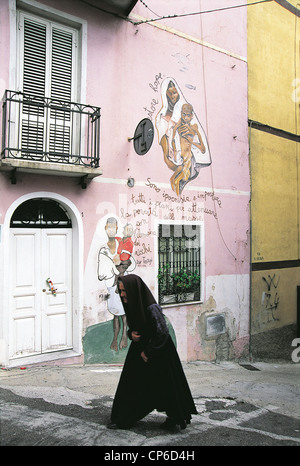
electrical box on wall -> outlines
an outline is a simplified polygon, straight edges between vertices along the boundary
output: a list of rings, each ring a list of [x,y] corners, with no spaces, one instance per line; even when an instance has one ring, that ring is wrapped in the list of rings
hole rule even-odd
[[[207,316],[206,319],[206,337],[210,337],[222,334],[226,332],[225,318],[225,314],[220,314],[212,316]]]

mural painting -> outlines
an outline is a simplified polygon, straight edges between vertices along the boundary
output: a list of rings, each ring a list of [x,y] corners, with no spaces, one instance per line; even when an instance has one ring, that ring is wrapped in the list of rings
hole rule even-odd
[[[173,194],[167,189],[159,187],[148,177],[140,191],[135,190],[119,195],[118,203],[108,210],[112,214],[106,214],[99,222],[99,227],[93,241],[94,246],[90,252],[90,260],[97,256],[97,281],[103,288],[99,288],[98,315],[94,317],[98,323],[88,326],[84,340],[86,362],[120,362],[128,345],[126,316],[117,290],[117,277],[131,272],[142,267],[154,267],[154,240],[157,235],[157,225],[159,221],[173,221],[180,217],[182,221],[203,222],[205,213],[217,217],[217,207],[222,208],[221,201],[213,192],[204,191],[186,195],[183,191],[186,185],[198,176],[201,168],[208,167],[211,163],[210,151],[205,133],[194,111],[193,105],[187,101],[176,82],[173,78],[164,78],[159,74],[151,87],[156,94],[161,93],[162,106],[158,112],[159,99],[152,100],[151,111],[145,108],[150,119],[154,119],[160,147],[162,148],[164,162],[171,171],[170,184]],[[103,313],[103,302],[105,302],[108,313],[113,316],[112,326]],[[96,211],[107,212],[107,206],[100,205]],[[168,321],[169,329],[175,341],[174,331]],[[112,327],[113,333],[112,340],[107,339]],[[212,201],[214,206],[206,205]]]
[[[98,258],[98,280],[105,282],[108,292],[108,297],[107,302],[108,310],[113,316],[113,340],[110,347],[116,351],[127,347],[127,327],[126,318],[117,287],[117,277],[134,270],[136,265],[133,255],[133,249],[134,245],[132,240],[133,228],[131,224],[126,224],[123,230],[123,238],[116,236],[118,229],[118,223],[116,218],[111,217],[106,220],[105,230],[107,237],[107,242],[100,247]],[[118,339],[121,329],[122,322],[122,336],[118,349]]]
[[[169,169],[174,172],[170,180],[171,188],[177,195],[181,194],[186,184],[197,177],[201,168],[211,165],[211,157],[206,137],[202,127],[195,114],[192,104],[187,102],[175,80],[171,78],[166,78],[161,85],[162,108],[158,113],[156,117],[156,126],[158,134],[159,143],[162,148],[164,160]]]

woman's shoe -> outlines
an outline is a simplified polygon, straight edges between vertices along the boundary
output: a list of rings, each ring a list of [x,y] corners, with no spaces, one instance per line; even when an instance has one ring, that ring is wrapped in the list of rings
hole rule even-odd
[[[161,426],[162,429],[170,431],[174,431],[176,430],[176,426],[181,426],[179,427],[183,430],[186,429],[187,425],[186,421],[184,420],[178,421],[172,418],[168,417],[167,418],[163,424]]]
[[[179,424],[182,430],[186,429],[187,425],[186,421],[184,419],[182,422],[181,420]]]
[[[127,430],[131,428],[132,426],[119,425],[114,423],[110,423],[106,426],[108,429],[115,430]]]
[[[167,418],[164,422],[160,427],[165,430],[170,431],[175,431],[176,427],[176,421],[173,419],[169,417],[167,417]]]
[[[112,429],[114,430],[119,429],[118,425],[114,423],[109,423],[107,426],[108,429]]]

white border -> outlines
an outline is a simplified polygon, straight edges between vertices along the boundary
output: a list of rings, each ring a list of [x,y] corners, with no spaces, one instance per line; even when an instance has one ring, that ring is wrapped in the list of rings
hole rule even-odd
[[[160,305],[163,308],[175,308],[179,306],[185,306],[189,305],[202,304],[204,301],[205,279],[205,242],[204,225],[204,221],[197,221],[193,222],[184,220],[173,220],[173,221],[162,219],[158,219],[156,218],[153,225],[157,235],[154,241],[154,261],[155,273],[157,276],[159,262],[158,247],[159,224],[170,225],[185,225],[189,226],[194,225],[200,225],[200,258],[201,262],[200,273],[201,277],[200,292],[200,300],[186,303],[186,302],[167,304]],[[158,282],[156,279],[155,284],[155,296],[159,297],[158,296]]]

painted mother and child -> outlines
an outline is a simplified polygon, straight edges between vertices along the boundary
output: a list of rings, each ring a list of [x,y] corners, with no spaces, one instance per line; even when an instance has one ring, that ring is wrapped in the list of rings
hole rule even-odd
[[[163,152],[164,160],[169,169],[174,172],[170,180],[172,190],[179,196],[186,185],[186,184],[197,177],[201,168],[211,165],[211,158],[208,145],[204,131],[194,112],[193,106],[184,99],[183,95],[174,79],[167,78],[162,82],[161,89],[161,93],[163,105],[156,117],[156,126],[161,147]]]

